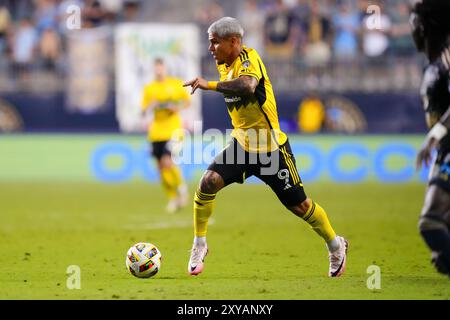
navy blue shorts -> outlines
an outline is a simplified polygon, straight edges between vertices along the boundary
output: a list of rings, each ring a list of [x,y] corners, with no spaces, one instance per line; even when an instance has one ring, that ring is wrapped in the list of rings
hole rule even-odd
[[[429,184],[430,185],[434,184],[437,185],[446,191],[450,193],[450,150],[439,150],[435,161],[433,166],[431,170]]]

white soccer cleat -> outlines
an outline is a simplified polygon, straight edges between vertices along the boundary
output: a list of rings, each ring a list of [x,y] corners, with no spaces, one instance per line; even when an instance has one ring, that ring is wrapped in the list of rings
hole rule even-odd
[[[329,253],[329,259],[330,263],[329,270],[329,277],[338,277],[342,275],[345,271],[346,264],[347,260],[347,252],[349,244],[348,241],[343,238],[344,237],[337,236],[338,240],[340,243],[340,247],[338,250]]]
[[[187,206],[189,202],[189,195],[187,186],[184,184],[178,188],[177,205],[179,209],[183,208]]]
[[[169,213],[175,213],[178,209],[178,204],[177,199],[170,199],[166,207],[166,211]]]
[[[201,273],[203,271],[204,267],[204,262],[205,258],[208,253],[208,249],[207,245],[201,246],[199,245],[195,246],[195,244],[191,250],[191,254],[188,267],[188,271],[190,275],[197,275]]]

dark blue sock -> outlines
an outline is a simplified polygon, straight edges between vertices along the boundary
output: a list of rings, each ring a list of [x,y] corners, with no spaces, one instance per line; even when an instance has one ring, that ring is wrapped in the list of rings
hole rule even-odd
[[[422,230],[421,234],[429,248],[435,253],[433,257],[433,264],[437,267],[440,272],[449,274],[450,270],[450,235],[447,231],[443,230],[435,229],[437,230]]]

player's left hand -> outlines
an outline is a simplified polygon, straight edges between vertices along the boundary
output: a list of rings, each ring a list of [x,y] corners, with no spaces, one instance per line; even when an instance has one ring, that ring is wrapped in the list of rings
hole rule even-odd
[[[180,109],[178,105],[173,103],[171,103],[167,105],[167,109],[173,112],[178,112]]]
[[[183,85],[183,87],[191,86],[192,89],[191,94],[191,95],[199,88],[205,90],[209,89],[208,88],[208,81],[200,77],[196,77],[196,78],[189,81],[186,81]]]

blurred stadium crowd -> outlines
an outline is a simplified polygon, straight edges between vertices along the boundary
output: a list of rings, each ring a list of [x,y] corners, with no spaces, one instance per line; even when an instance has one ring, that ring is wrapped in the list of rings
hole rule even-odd
[[[64,76],[67,7],[74,4],[81,8],[81,28],[113,27],[122,22],[141,22],[196,23],[203,34],[211,22],[225,15],[237,17],[243,24],[245,31],[245,44],[258,50],[265,60],[273,82],[279,90],[287,91],[304,90],[380,92],[391,90],[416,93],[421,77],[421,61],[417,55],[410,35],[409,16],[410,0],[371,1],[367,0],[220,0],[216,1],[198,0],[186,1],[168,0],[0,0],[0,91],[33,90],[36,78],[47,84],[39,90],[58,89]],[[205,77],[216,78],[216,69],[207,49],[207,34],[202,39],[202,72]],[[376,19],[378,26],[372,29],[369,20],[375,12],[369,8],[374,5],[378,6],[380,14]]]

